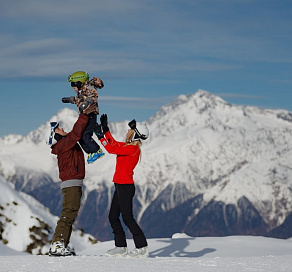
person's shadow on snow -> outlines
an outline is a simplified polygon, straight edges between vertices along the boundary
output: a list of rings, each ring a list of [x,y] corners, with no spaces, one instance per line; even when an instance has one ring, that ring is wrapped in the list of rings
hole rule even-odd
[[[185,251],[185,248],[190,244],[188,240],[193,240],[196,238],[179,238],[175,239],[171,239],[167,241],[165,240],[156,240],[159,242],[168,243],[170,244],[164,247],[150,252],[149,255],[151,257],[171,257],[169,256],[178,257],[188,257],[193,258],[200,257],[206,254],[216,251],[216,249],[212,248],[205,248],[199,251],[193,252],[189,252]]]

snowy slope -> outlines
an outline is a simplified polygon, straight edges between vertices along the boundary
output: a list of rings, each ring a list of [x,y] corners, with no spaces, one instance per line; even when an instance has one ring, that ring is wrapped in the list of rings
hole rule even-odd
[[[180,96],[170,104],[163,107],[147,121],[152,136],[142,146],[142,159],[135,171],[136,193],[135,214],[148,235],[155,237],[181,231],[197,236],[208,235],[249,234],[262,235],[283,223],[292,210],[292,170],[291,166],[292,156],[292,113],[282,110],[265,110],[254,107],[245,107],[230,104],[220,98],[205,91],[200,90],[193,94]],[[0,139],[0,173],[18,189],[31,194],[57,214],[58,210],[53,210],[56,204],[50,202],[58,189],[54,185],[58,180],[58,176],[56,159],[45,144],[42,137],[44,129],[48,126],[49,121],[58,120],[67,132],[71,129],[77,117],[77,112],[68,109],[64,109],[51,118],[48,122],[26,136],[8,135]],[[83,205],[77,224],[100,239],[110,239],[112,235],[106,219],[112,193],[112,178],[115,167],[115,156],[107,154],[104,158],[91,165],[87,165],[86,188]],[[127,130],[127,121],[113,124],[108,112],[111,132],[117,140],[123,140]],[[53,193],[48,197],[50,187]]]
[[[24,193],[15,191],[11,183],[9,183],[0,175],[0,236],[3,243],[10,248],[22,252],[27,252],[35,254],[46,254],[55,228],[58,217],[52,215],[47,208],[46,208],[32,197]],[[74,243],[74,247],[79,251],[87,247],[92,244],[90,239],[95,240],[92,236],[85,234],[81,235],[81,231],[73,230],[71,242]]]
[[[4,245],[0,246],[0,263],[1,271],[5,272],[12,271],[32,272],[47,271],[58,271],[66,269],[66,271],[116,271],[125,272],[138,271],[142,272],[157,271],[196,271],[205,272],[214,271],[219,272],[250,271],[291,271],[292,261],[291,255],[292,249],[292,244],[290,240],[280,240],[271,238],[240,236],[201,238],[196,238],[190,237],[184,234],[176,234],[171,238],[149,239],[150,257],[145,259],[117,258],[112,258],[104,257],[104,253],[113,246],[113,241],[98,243],[87,248],[75,257],[56,258],[45,256],[16,256],[19,254],[14,252],[7,253]],[[133,247],[133,241],[128,239],[128,245],[131,250]]]

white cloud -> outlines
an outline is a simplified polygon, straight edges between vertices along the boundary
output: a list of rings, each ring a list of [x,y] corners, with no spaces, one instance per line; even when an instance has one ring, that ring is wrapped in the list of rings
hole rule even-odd
[[[138,109],[136,108],[152,109],[156,109],[164,105],[169,103],[175,98],[174,96],[156,97],[149,98],[141,97],[129,97],[109,96],[102,96],[98,98],[103,104],[112,105],[118,105],[123,108],[129,108],[127,109],[134,108]]]
[[[64,19],[67,17],[77,17],[95,14],[96,16],[100,15],[105,12],[125,12],[131,10],[137,9],[140,5],[138,1],[124,0],[102,0],[96,1],[92,0],[88,0],[78,1],[80,0],[63,1],[51,0],[53,1],[37,0],[28,0],[24,1],[20,0],[12,1],[6,1],[1,4],[1,10],[0,14],[6,18],[16,18],[19,16],[26,18],[36,18],[57,19],[55,18]]]
[[[252,95],[236,93],[220,93],[218,94],[220,97],[227,98],[233,98],[254,99],[265,99],[269,98],[267,96],[257,95]]]
[[[65,39],[55,38],[50,38],[48,39],[38,39],[26,41],[19,43],[12,44],[8,47],[2,48],[1,53],[0,53],[3,57],[3,55],[15,56],[19,57],[20,56],[26,56],[30,57],[38,55],[46,55],[50,53],[56,52],[65,51],[69,44],[69,41]]]
[[[266,63],[292,63],[292,56],[288,34],[283,37],[280,26],[285,26],[285,33],[289,33],[291,29],[284,19],[278,18],[276,13],[268,11],[276,16],[273,20],[266,21],[265,13],[267,9],[263,8],[262,12],[257,14],[251,9],[251,14],[244,16],[236,13],[239,4],[246,8],[254,7],[258,9],[260,1],[254,1],[242,0],[236,5],[227,1],[218,2],[213,0],[199,1],[181,1],[179,5],[174,1],[157,1],[109,0],[97,1],[91,0],[79,1],[75,0],[68,2],[61,1],[17,0],[12,2],[6,1],[2,4],[0,13],[3,20],[9,22],[7,32],[1,31],[0,60],[2,65],[0,69],[2,77],[7,77],[12,74],[18,77],[34,74],[41,77],[58,75],[69,70],[81,69],[108,72],[114,75],[140,77],[159,74],[172,76],[175,74],[190,75],[194,72],[227,71],[237,71],[250,66],[255,62]]]

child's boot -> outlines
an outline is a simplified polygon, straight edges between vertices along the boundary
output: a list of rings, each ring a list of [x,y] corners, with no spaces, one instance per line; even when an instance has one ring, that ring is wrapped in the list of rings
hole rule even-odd
[[[88,164],[90,164],[97,160],[97,159],[102,158],[105,154],[101,148],[95,153],[92,153],[88,154],[88,158],[87,160]]]

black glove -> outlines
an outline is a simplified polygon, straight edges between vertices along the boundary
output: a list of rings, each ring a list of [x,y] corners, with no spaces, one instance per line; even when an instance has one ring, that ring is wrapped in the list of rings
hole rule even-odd
[[[93,129],[94,133],[95,133],[99,140],[103,138],[104,136],[103,132],[102,131],[101,125],[96,123]]]
[[[69,103],[76,104],[76,101],[74,96],[69,96],[71,97],[66,97],[62,98],[62,102],[65,103]]]
[[[109,131],[107,116],[107,114],[102,114],[100,118],[102,129],[104,134],[105,133]]]

